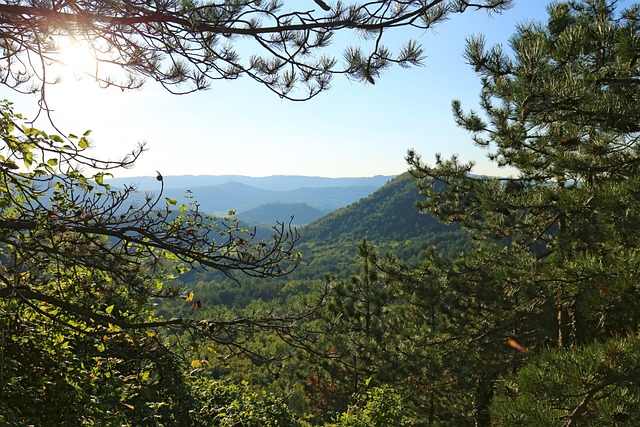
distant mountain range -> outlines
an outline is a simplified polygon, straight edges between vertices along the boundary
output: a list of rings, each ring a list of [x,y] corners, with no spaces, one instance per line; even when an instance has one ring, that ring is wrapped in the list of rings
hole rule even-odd
[[[265,190],[284,191],[306,188],[349,187],[362,187],[373,186],[377,188],[383,185],[395,176],[378,175],[373,177],[354,177],[336,178],[288,175],[279,175],[263,177],[253,177],[238,175],[182,175],[178,176],[164,176],[165,189],[192,189],[200,187],[206,187],[229,183],[237,183]],[[143,176],[139,177],[104,179],[110,184],[117,187],[122,187],[126,185],[135,185],[141,191],[158,191],[159,184],[155,177]]]
[[[261,205],[255,208],[237,214],[238,219],[246,223],[259,226],[269,225],[270,226],[278,222],[285,222],[292,218],[292,222],[299,225],[308,224],[327,214],[327,212],[313,207],[305,203],[282,203],[278,202]]]
[[[200,211],[218,215],[234,209],[241,220],[257,224],[272,224],[276,221],[289,221],[292,215],[297,226],[307,224],[329,213],[354,202],[369,195],[393,178],[393,176],[380,176],[356,178],[334,178],[299,176],[272,176],[259,178],[234,175],[222,176],[167,176],[163,178],[164,186],[164,196],[182,202],[187,193],[200,204]],[[107,181],[114,188],[134,185],[142,198],[145,194],[159,191],[160,184],[155,177],[114,178]]]

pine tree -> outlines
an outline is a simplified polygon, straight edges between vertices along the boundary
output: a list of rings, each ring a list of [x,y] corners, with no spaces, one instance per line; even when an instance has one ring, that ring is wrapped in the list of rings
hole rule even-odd
[[[457,309],[449,315],[451,335],[459,342],[459,364],[476,363],[467,382],[477,386],[473,403],[476,422],[487,425],[490,421],[488,406],[493,397],[495,383],[508,372],[517,370],[531,353],[548,346],[565,351],[636,331],[638,325],[640,297],[637,278],[640,267],[638,217],[640,210],[640,111],[639,107],[640,7],[635,4],[621,11],[614,1],[586,0],[550,4],[547,24],[531,23],[518,27],[507,50],[498,45],[488,49],[482,36],[470,38],[465,55],[482,79],[481,112],[464,112],[459,101],[452,102],[456,122],[471,133],[476,144],[487,149],[489,159],[515,173],[506,179],[471,175],[473,164],[438,156],[434,166],[425,165],[416,153],[409,151],[408,160],[425,198],[419,206],[443,221],[461,223],[476,240],[476,248],[457,261],[448,273],[447,298],[454,301]],[[444,183],[445,191],[430,191],[438,183]],[[589,408],[580,408],[581,417]]]
[[[2,76],[0,83],[24,91],[40,92],[44,99],[44,86],[55,81],[49,70],[51,64],[67,61],[60,47],[67,38],[84,44],[95,60],[95,70],[83,71],[104,86],[114,86],[126,89],[141,87],[146,77],[156,81],[172,92],[185,93],[204,89],[216,80],[235,79],[244,75],[259,82],[281,97],[300,100],[308,99],[329,88],[332,76],[338,74],[373,84],[383,71],[394,65],[406,67],[421,64],[424,52],[416,40],[406,38],[397,50],[384,43],[388,33],[400,27],[422,31],[470,8],[469,2],[460,0],[410,1],[377,0],[368,2],[280,1],[235,0],[231,1],[193,0],[173,1],[118,0],[114,1],[0,1],[0,48],[4,51],[0,61]],[[326,48],[337,41],[335,35],[348,32],[359,33],[372,41],[342,46],[344,62]],[[474,9],[500,12],[508,8],[514,0],[480,0],[473,2]],[[122,78],[102,69],[117,66],[124,71]]]

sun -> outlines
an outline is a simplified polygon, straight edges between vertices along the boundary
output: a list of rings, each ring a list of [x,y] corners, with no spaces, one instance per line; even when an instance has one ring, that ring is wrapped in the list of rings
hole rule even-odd
[[[96,59],[95,52],[87,41],[65,37],[56,40],[56,51],[54,57],[58,72],[63,76],[71,74],[78,80],[85,76],[95,76],[97,71],[98,60]]]

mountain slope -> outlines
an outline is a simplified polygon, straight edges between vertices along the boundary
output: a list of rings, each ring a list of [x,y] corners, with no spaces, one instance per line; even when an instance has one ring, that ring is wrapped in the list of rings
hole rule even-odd
[[[453,228],[440,223],[430,215],[420,214],[414,204],[421,198],[413,180],[407,172],[394,179],[367,197],[325,216],[303,228],[302,233],[303,241],[325,242],[348,241],[359,240],[365,237],[374,242],[390,240],[394,241],[408,239],[423,235],[427,233],[437,233],[445,231],[449,231]]]
[[[342,275],[346,271],[357,271],[356,247],[358,242],[365,238],[379,247],[380,252],[392,251],[395,255],[406,260],[415,259],[428,247],[433,245],[443,252],[454,254],[464,250],[468,242],[465,232],[458,226],[446,225],[439,222],[430,215],[419,213],[415,205],[420,196],[413,180],[407,172],[391,181],[369,196],[323,217],[300,230],[301,238],[299,249],[303,254],[304,265],[297,272],[305,277],[315,277],[323,271]]]
[[[289,276],[282,278],[241,278],[242,287],[236,287],[218,273],[208,272],[189,275],[186,279],[194,284],[200,282],[199,291],[208,304],[226,304],[244,306],[257,297],[266,300],[283,297],[278,291],[286,287],[287,292],[304,292],[308,287],[307,279],[322,280],[327,273],[346,280],[351,273],[358,273],[361,267],[357,254],[357,245],[364,237],[376,245],[381,254],[390,251],[403,260],[416,261],[428,246],[435,246],[442,252],[456,254],[465,249],[470,242],[459,226],[443,225],[429,215],[420,214],[414,205],[420,196],[412,178],[407,174],[403,174],[380,188],[369,196],[325,216],[314,222],[299,229],[301,238],[296,249],[302,253],[302,264]],[[260,234],[260,238],[267,238],[268,234]]]
[[[265,204],[247,211],[242,212],[237,214],[238,219],[244,222],[255,225],[267,225],[271,226],[277,222],[287,222],[291,220],[292,224],[301,225],[308,224],[316,220],[326,214],[326,211],[315,208],[305,203],[279,203],[273,203]]]

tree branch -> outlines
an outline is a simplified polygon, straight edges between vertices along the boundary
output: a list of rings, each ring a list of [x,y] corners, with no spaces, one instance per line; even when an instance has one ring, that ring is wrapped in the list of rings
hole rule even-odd
[[[173,318],[168,320],[160,321],[137,323],[130,323],[118,318],[101,314],[85,307],[62,300],[58,298],[35,291],[25,286],[17,286],[15,287],[7,287],[0,289],[0,298],[17,298],[25,300],[35,300],[42,301],[62,309],[69,314],[89,320],[106,327],[113,325],[123,329],[140,329],[161,327],[174,326],[183,326],[191,321],[183,318]]]

